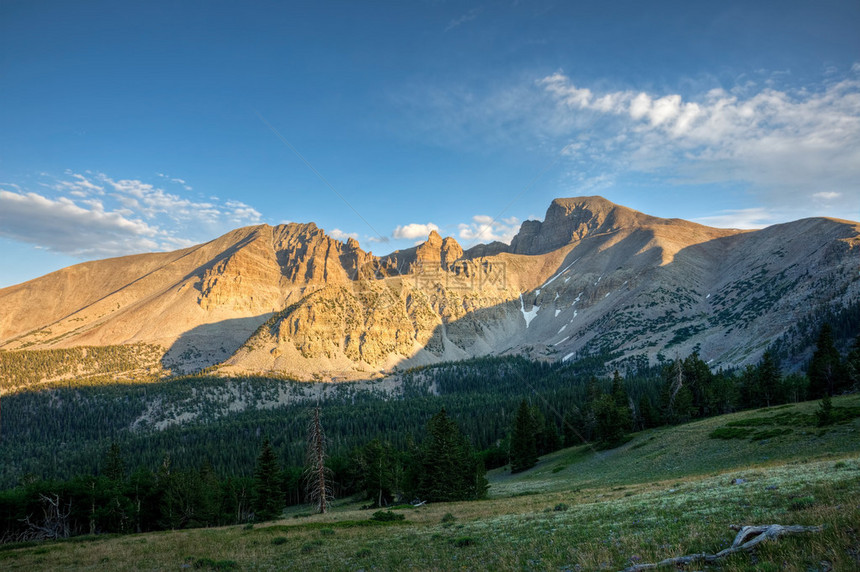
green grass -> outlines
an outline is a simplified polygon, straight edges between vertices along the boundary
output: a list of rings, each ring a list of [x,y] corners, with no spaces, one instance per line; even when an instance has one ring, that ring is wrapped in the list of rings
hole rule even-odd
[[[515,476],[500,470],[490,472],[490,498],[486,501],[430,504],[408,511],[404,521],[382,522],[371,520],[373,511],[360,510],[360,499],[337,500],[329,514],[293,519],[308,507],[293,507],[283,520],[247,528],[240,526],[123,536],[89,538],[87,542],[64,542],[4,547],[0,554],[0,570],[64,569],[123,570],[180,568],[184,565],[206,569],[265,570],[283,569],[334,570],[465,569],[488,570],[620,570],[636,562],[654,562],[668,557],[705,551],[713,553],[729,546],[735,534],[730,524],[825,524],[824,532],[788,537],[760,546],[754,557],[741,553],[721,563],[721,570],[822,570],[826,561],[833,570],[860,569],[860,544],[856,523],[860,521],[860,418],[831,427],[824,435],[798,427],[762,441],[710,439],[710,433],[731,423],[765,416],[761,411],[736,414],[675,427],[644,432],[618,449],[597,452],[582,446],[545,456],[535,468]],[[779,414],[809,415],[818,403],[806,403],[779,410]],[[755,424],[729,426],[769,432],[780,425]],[[833,400],[842,407],[860,405],[860,395]]]
[[[606,451],[595,451],[586,445],[563,450],[543,457],[534,469],[515,476],[499,470],[489,472],[490,495],[495,498],[528,491],[542,491],[647,482],[693,475],[700,475],[752,466],[765,466],[783,461],[804,458],[822,458],[860,451],[860,418],[832,426],[824,434],[813,425],[796,427],[793,431],[765,441],[711,439],[709,435],[717,429],[728,426],[737,427],[734,423],[762,417],[762,411],[747,411],[698,421],[680,426],[643,431],[622,447]],[[811,415],[818,407],[817,401],[794,404],[781,411],[779,415],[802,416]],[[860,394],[834,399],[834,405],[845,408],[860,405]],[[565,466],[564,470],[553,471],[557,466]]]

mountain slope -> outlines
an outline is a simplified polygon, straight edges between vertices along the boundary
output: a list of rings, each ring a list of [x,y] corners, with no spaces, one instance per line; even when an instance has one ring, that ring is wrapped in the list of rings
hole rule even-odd
[[[464,249],[454,240],[434,233],[421,245],[381,257],[363,251],[356,241],[337,242],[312,223],[240,228],[209,243],[174,252],[124,257],[80,264],[0,291],[0,349],[9,350],[144,343],[162,347],[161,366],[176,373],[216,365],[225,374],[273,372],[305,379],[354,379],[385,375],[394,369],[489,354],[521,353],[553,360],[606,351],[621,356],[675,357],[697,350],[715,365],[738,365],[751,362],[792,323],[824,309],[841,307],[860,297],[860,224],[825,218],[806,219],[757,231],[716,229],[677,219],[662,219],[619,206],[597,196],[553,200],[543,222],[526,221],[510,246],[497,243]]]

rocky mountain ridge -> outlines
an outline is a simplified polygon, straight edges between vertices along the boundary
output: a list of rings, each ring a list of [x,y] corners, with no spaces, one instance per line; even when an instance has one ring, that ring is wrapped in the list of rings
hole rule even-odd
[[[164,348],[159,367],[175,373],[210,367],[223,374],[273,373],[303,379],[335,380],[379,377],[403,368],[482,355],[525,354],[538,359],[567,360],[600,352],[614,357],[683,355],[695,350],[716,365],[741,365],[752,361],[792,323],[818,310],[848,304],[860,296],[860,224],[816,217],[754,231],[716,229],[677,219],[661,219],[614,204],[597,196],[553,200],[543,222],[527,220],[509,246],[498,242],[464,250],[455,239],[433,232],[423,244],[381,257],[362,250],[356,240],[335,241],[312,223],[246,227],[201,245],[169,253],[146,254],[84,263],[0,291],[0,350],[16,350],[142,344]]]

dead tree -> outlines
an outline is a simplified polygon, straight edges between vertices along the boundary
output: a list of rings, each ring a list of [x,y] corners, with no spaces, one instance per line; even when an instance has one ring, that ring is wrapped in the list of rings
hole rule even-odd
[[[308,498],[320,513],[326,513],[328,503],[334,498],[331,483],[331,470],[325,466],[326,454],[326,440],[320,420],[320,409],[318,405],[314,410],[308,426],[307,453],[305,476]]]
[[[627,568],[621,572],[638,572],[666,566],[676,566],[697,563],[712,563],[732,554],[751,550],[764,541],[777,538],[784,535],[811,532],[819,532],[823,530],[824,526],[804,526],[794,525],[786,526],[775,524],[756,526],[746,526],[730,525],[731,529],[739,531],[730,547],[715,554],[701,553],[665,559],[656,563],[646,563],[634,565]]]
[[[42,504],[43,517],[39,520],[33,520],[31,514],[21,520],[28,528],[22,535],[22,540],[53,540],[70,537],[71,532],[69,518],[71,511],[71,500],[66,504],[62,503],[59,495],[55,494],[49,496],[39,493]]]

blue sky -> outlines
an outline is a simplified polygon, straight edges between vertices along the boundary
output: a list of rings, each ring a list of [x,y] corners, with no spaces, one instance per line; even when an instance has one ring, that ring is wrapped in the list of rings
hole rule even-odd
[[[357,237],[363,248],[381,254],[412,245],[434,227],[468,245],[495,239],[509,240],[523,219],[541,218],[552,198],[595,194],[657,216],[686,218],[713,225],[753,228],[809,216],[860,217],[860,4],[855,0],[836,2],[596,2],[177,2],[0,0],[0,288],[85,260],[180,247],[206,241],[238,226],[313,221],[338,238]]]

